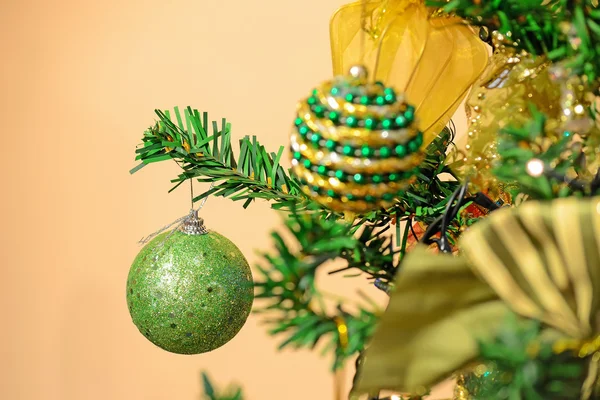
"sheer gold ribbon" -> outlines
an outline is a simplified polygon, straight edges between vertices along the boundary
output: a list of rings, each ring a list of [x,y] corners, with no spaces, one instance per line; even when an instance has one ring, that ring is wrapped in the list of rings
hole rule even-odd
[[[478,358],[478,341],[493,338],[509,312],[514,312],[524,317],[542,321],[546,327],[545,334],[551,335],[564,350],[569,348],[564,343],[574,343],[577,349],[591,354],[598,351],[600,344],[596,339],[600,333],[597,317],[600,310],[600,197],[588,199],[567,198],[548,202],[529,202],[519,207],[497,211],[465,232],[459,243],[462,251],[459,256],[433,254],[423,247],[415,249],[404,262],[387,310],[365,355],[361,374],[355,389],[359,392],[387,389],[418,394]],[[583,384],[581,399],[588,399],[597,380],[599,356],[593,355],[589,375]]]
[[[488,50],[471,29],[455,18],[445,17],[433,18],[431,11],[425,7],[422,0],[363,0],[343,6],[332,17],[330,27],[334,75],[345,74],[352,65],[362,63],[374,74],[374,78],[406,92],[407,100],[415,105],[420,124],[419,129],[425,132],[425,144],[431,141],[449,121],[474,82],[484,70],[488,59]]]

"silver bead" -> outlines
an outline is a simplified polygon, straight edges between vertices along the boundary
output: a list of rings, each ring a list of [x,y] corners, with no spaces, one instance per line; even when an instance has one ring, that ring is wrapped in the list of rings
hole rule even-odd
[[[368,74],[366,67],[365,67],[361,65],[355,65],[350,68],[349,73],[353,78],[364,80],[367,78]]]

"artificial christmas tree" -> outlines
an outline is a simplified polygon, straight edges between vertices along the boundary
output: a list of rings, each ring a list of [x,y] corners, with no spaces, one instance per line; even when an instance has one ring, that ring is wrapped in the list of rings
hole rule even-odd
[[[184,171],[173,181],[178,185],[191,179],[214,184],[194,201],[213,195],[244,201],[244,207],[261,198],[288,214],[284,233],[273,232],[274,250],[265,254],[254,284],[258,311],[265,313],[272,334],[286,337],[279,347],[313,348],[322,341],[334,356],[333,369],[338,369],[359,355],[352,396],[378,399],[382,390],[396,390],[395,398],[422,398],[432,386],[452,376],[457,376],[455,399],[598,399],[600,347],[597,318],[600,302],[600,214],[599,133],[595,106],[600,68],[600,11],[596,0],[363,0],[341,8],[330,22],[335,75],[353,72],[320,87],[300,106],[291,139],[292,172],[282,166],[284,148],[269,153],[255,138],[241,138],[239,152],[233,150],[230,125],[224,121],[220,126],[191,108],[171,114],[158,111],[159,121],[144,134],[144,145],[137,152],[142,166],[161,160],[176,160]],[[339,300],[334,310],[324,307],[315,280],[316,271],[335,258],[346,264],[336,272],[354,270],[368,276],[368,283],[391,295],[386,312],[368,305],[352,310]],[[444,126],[470,89],[467,103],[469,130],[463,133]],[[467,149],[455,149],[455,134],[467,134]],[[419,157],[401,166],[408,148]],[[409,133],[409,118],[417,125]],[[491,46],[489,59],[484,42]]]

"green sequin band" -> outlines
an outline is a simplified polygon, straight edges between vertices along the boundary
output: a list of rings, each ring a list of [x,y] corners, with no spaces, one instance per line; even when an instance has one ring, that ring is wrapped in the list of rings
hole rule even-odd
[[[355,104],[367,105],[376,105],[381,106],[394,104],[397,100],[396,92],[391,88],[387,87],[386,88],[382,82],[375,83],[382,89],[378,93],[369,95],[362,92],[358,87],[339,85],[334,86],[330,89],[330,93],[332,96],[344,98],[348,102]],[[312,93],[316,95],[316,91]]]
[[[423,144],[423,133],[419,132],[412,138],[405,143],[398,144],[394,147],[387,146],[373,147],[366,145],[358,147],[352,146],[348,144],[344,145],[336,141],[329,139],[324,139],[322,134],[311,129],[305,124],[301,118],[296,118],[295,123],[296,129],[303,140],[311,145],[315,148],[326,148],[330,151],[345,155],[351,157],[369,157],[377,159],[385,159],[394,156],[402,158],[417,152]]]
[[[371,130],[377,130],[381,129],[388,130],[403,129],[409,127],[414,120],[415,114],[414,106],[408,105],[406,110],[400,114],[391,116],[387,118],[381,119],[374,117],[359,118],[353,115],[345,115],[339,111],[331,109],[320,103],[316,96],[310,96],[307,101],[310,109],[317,118],[327,118],[337,126],[346,126],[352,128],[365,128]]]
[[[412,177],[418,170],[418,168],[412,170],[388,173],[384,174],[378,174],[348,173],[339,169],[331,169],[324,165],[313,164],[310,160],[303,158],[300,152],[293,152],[293,158],[306,169],[325,177],[334,177],[343,182],[362,184],[372,184],[398,182]]]

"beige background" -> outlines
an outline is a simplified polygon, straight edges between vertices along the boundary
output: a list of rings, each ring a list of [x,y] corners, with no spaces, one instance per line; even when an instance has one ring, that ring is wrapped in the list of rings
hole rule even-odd
[[[228,117],[237,137],[255,133],[270,150],[286,143],[295,102],[319,82],[330,76],[328,17],[345,0],[237,0],[125,0],[80,1],[0,0],[1,97],[2,173],[2,274],[0,288],[2,311],[0,335],[0,398],[8,400],[191,400],[200,397],[199,372],[206,368],[218,382],[242,382],[249,400],[332,399],[333,389],[328,360],[308,351],[276,353],[276,343],[253,316],[232,343],[212,353],[195,357],[171,355],[154,347],[140,335],[130,321],[125,301],[125,281],[130,263],[139,250],[136,240],[188,211],[188,192],[166,193],[177,170],[173,165],[154,165],[133,176],[128,175],[141,134],[154,120],[153,109],[190,105],[210,112],[213,118]],[[263,203],[255,204],[247,211],[226,199],[211,199],[205,209],[207,224],[235,241],[253,265],[257,260],[255,249],[269,248],[268,231],[279,223],[279,216]],[[352,282],[332,277],[323,284],[338,292],[352,294],[352,285],[366,286],[363,280]]]

